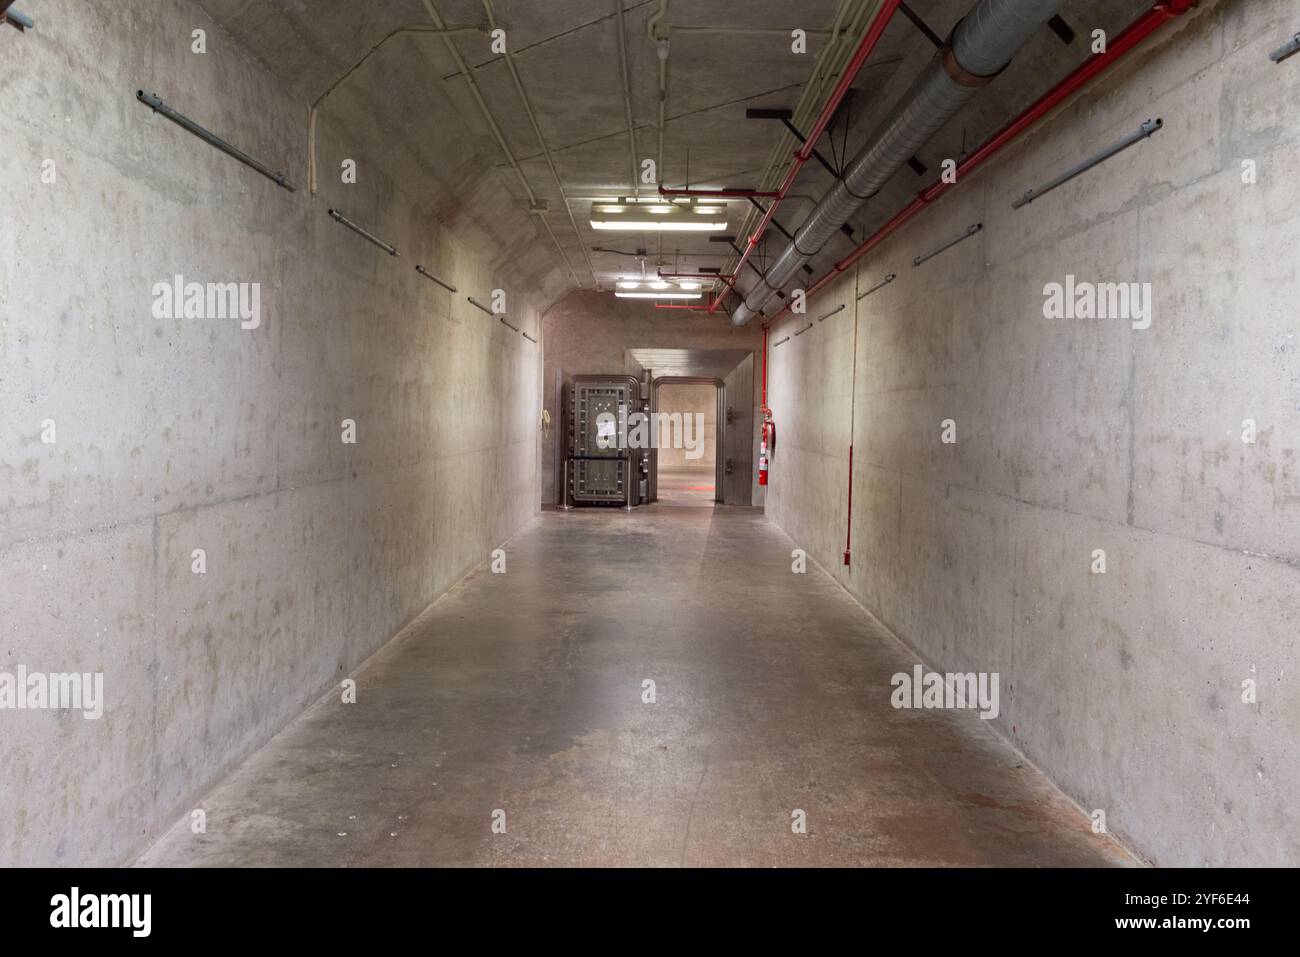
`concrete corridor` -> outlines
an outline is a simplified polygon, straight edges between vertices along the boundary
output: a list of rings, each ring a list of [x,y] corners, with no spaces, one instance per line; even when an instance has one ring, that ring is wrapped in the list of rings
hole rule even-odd
[[[911,669],[915,659],[813,564],[803,576],[791,573],[791,542],[756,510],[652,507],[629,514],[613,510],[544,513],[508,544],[505,575],[481,566],[358,670],[355,705],[331,692],[201,800],[207,833],[192,834],[188,815],[139,860],[146,865],[414,866],[419,865],[882,865],[1103,866],[1135,863],[1116,843],[1093,834],[1083,813],[990,731],[973,711],[894,710],[890,703],[890,675]],[[806,811],[806,835],[791,831],[794,810]],[[642,703],[645,679],[655,681],[656,703]],[[505,811],[505,833],[493,834],[493,814]]]
[[[115,0],[0,0],[0,177],[0,649],[0,868],[114,868],[136,864],[473,865],[1151,865],[1147,868],[1294,868],[1300,854],[1300,29],[1297,0]],[[952,674],[999,691],[998,710],[934,700]],[[1016,887],[1063,887],[1034,873],[995,882],[1018,923],[1034,908]],[[1128,890],[1164,879],[1095,869],[1080,877]],[[924,708],[892,706],[920,680]],[[226,877],[151,877],[159,888]]]

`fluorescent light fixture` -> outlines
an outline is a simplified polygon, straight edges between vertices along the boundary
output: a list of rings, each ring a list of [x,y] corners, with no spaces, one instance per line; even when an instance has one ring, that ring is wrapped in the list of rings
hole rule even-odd
[[[723,232],[727,227],[727,222],[676,221],[654,220],[637,220],[619,221],[615,219],[590,221],[592,229],[618,231],[678,231]]]
[[[664,299],[702,299],[702,293],[698,292],[630,292],[618,291],[614,294],[619,298]]]
[[[628,289],[635,289],[639,288],[640,284],[638,281],[620,281],[616,283],[617,288]]]
[[[670,283],[661,280],[657,280],[649,283],[650,288],[657,290],[662,290],[670,288]]]
[[[592,202],[590,224],[593,229],[616,231],[672,231],[723,232],[727,228],[725,207],[717,203],[702,205],[691,202],[666,202],[661,199],[651,203],[644,199],[633,197],[623,199],[616,203]]]

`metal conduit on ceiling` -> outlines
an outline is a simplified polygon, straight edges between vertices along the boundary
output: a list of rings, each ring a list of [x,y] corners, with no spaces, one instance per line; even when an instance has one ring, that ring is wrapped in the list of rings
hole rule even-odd
[[[741,293],[743,300],[731,317],[734,325],[745,325],[784,286],[874,194],[986,84],[1009,63],[1012,56],[1060,8],[1060,0],[980,0],[958,24],[950,47],[939,50],[891,112],[880,123],[834,185],[827,192],[779,254],[763,278]]]

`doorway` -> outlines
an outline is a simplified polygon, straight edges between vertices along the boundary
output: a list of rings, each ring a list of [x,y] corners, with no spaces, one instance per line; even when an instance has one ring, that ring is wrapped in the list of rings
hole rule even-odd
[[[655,497],[659,503],[672,506],[712,507],[722,499],[721,450],[723,438],[720,424],[725,392],[721,380],[689,377],[663,377],[655,380],[652,407],[660,421],[660,439],[654,454],[654,475]]]

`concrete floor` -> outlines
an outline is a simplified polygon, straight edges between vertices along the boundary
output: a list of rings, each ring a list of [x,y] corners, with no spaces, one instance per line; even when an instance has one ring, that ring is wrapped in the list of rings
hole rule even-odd
[[[657,477],[657,493],[659,504],[666,505],[705,507],[713,507],[716,502],[716,473],[711,462],[703,468],[685,469],[660,468]]]
[[[191,834],[188,815],[140,859],[148,865],[1031,865],[1060,866],[1133,864],[1126,851],[1092,832],[1084,815],[989,731],[973,712],[896,711],[889,705],[889,677],[914,661],[822,572],[791,573],[791,542],[754,509],[652,507],[628,514],[616,510],[547,512],[509,544],[507,574],[476,570],[359,670],[357,704],[340,704],[337,693],[312,708],[205,797],[206,834]],[[807,811],[807,835],[791,833],[792,810]],[[644,679],[656,682],[656,704],[641,702]],[[506,813],[506,834],[492,834],[496,809]]]

